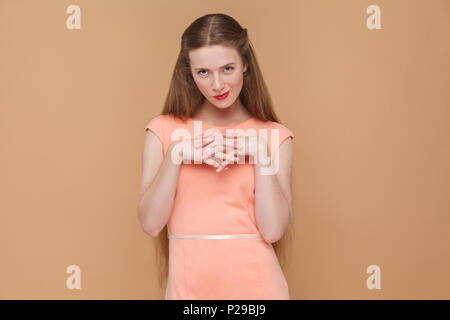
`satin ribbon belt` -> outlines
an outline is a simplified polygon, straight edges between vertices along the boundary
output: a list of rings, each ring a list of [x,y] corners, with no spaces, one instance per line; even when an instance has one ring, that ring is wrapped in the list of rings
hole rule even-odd
[[[226,239],[247,238],[261,238],[260,234],[232,234],[230,235],[168,235],[168,238],[176,238],[195,239]]]

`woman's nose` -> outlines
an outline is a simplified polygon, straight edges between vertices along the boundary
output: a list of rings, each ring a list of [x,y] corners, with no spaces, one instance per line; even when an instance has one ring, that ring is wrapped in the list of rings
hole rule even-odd
[[[214,74],[212,88],[213,86],[213,89],[220,92],[223,86],[222,79],[221,81],[220,75],[216,74]]]

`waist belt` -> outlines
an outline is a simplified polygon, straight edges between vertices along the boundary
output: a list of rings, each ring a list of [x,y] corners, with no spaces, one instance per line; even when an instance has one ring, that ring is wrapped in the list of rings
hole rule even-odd
[[[195,239],[226,239],[247,238],[261,238],[260,234],[256,233],[258,234],[241,234],[221,235],[168,235],[168,238],[176,238]]]

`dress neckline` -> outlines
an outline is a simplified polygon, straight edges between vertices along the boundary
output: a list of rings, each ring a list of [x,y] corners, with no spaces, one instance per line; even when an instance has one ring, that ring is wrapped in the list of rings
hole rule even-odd
[[[212,127],[225,128],[229,128],[238,126],[248,122],[254,118],[253,116],[252,116],[245,120],[232,125],[216,125],[204,123],[203,122],[204,121],[190,118],[188,119],[192,122],[197,121],[202,121],[202,125],[204,127]]]

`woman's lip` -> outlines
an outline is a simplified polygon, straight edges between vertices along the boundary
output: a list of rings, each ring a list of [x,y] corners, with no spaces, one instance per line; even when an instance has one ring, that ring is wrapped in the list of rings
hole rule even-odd
[[[228,95],[229,91],[225,92],[224,94],[220,95],[213,96],[217,99],[223,99]]]

